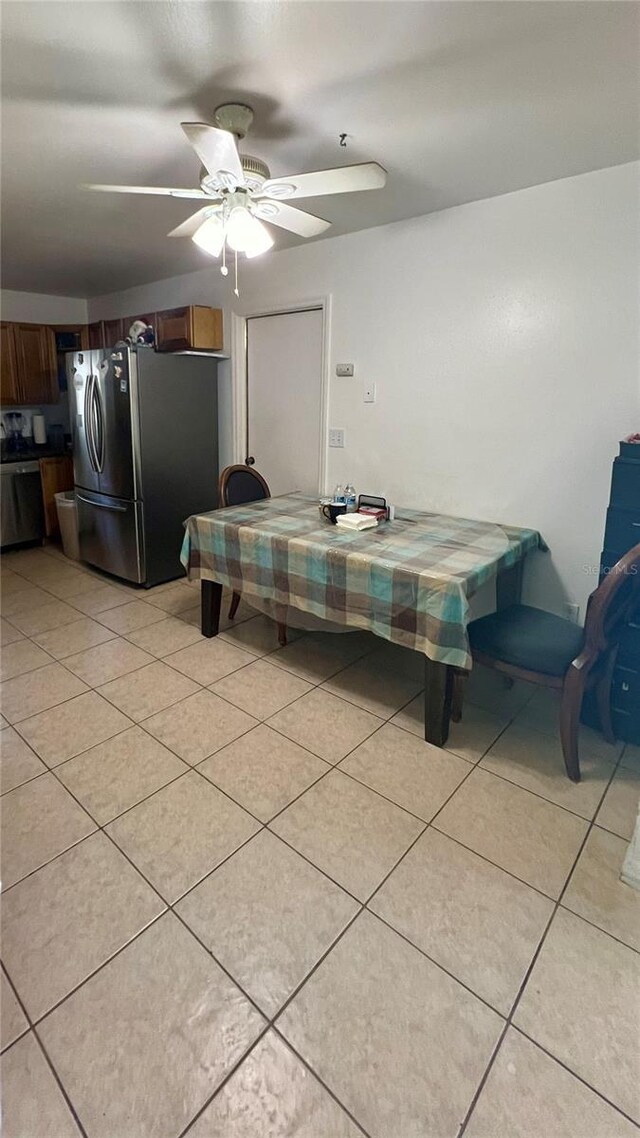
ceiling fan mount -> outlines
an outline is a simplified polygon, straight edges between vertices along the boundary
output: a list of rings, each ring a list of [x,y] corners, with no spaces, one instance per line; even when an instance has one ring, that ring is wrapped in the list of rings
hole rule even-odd
[[[213,120],[215,126],[232,134],[239,140],[243,140],[250,128],[254,117],[253,109],[247,105],[239,103],[226,103],[218,106],[214,111]]]

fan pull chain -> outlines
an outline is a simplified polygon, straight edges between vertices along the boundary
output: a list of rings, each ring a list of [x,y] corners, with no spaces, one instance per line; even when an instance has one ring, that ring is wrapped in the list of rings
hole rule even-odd
[[[222,275],[226,277],[228,274],[228,269],[226,263],[226,239],[222,249],[222,263],[220,271]]]
[[[238,283],[238,255],[237,251],[238,250],[234,251],[235,261],[235,283],[234,292],[237,298],[239,296]]]

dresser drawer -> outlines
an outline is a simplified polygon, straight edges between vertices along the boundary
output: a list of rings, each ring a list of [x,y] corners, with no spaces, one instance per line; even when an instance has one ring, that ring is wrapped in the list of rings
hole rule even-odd
[[[615,738],[640,745],[640,672],[626,672],[615,668],[611,691],[611,715]],[[592,689],[586,695],[582,706],[581,721],[597,731],[601,731],[601,727],[594,690]]]
[[[640,461],[632,461],[619,457],[614,460],[612,478],[610,500],[610,505],[637,510],[640,514]]]
[[[610,506],[607,511],[604,544],[607,550],[628,550],[640,543],[640,508],[634,510]]]

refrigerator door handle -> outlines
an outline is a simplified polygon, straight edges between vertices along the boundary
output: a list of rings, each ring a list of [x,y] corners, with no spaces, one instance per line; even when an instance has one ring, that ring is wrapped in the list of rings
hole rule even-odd
[[[90,374],[87,381],[85,395],[85,430],[87,441],[87,447],[92,468],[95,473],[99,473],[99,467],[94,432],[94,394],[95,376]]]
[[[92,375],[90,374],[87,379],[85,386],[84,401],[84,428],[87,445],[87,449],[90,463],[92,469],[96,474],[96,471],[93,455],[93,449],[91,443],[90,403],[91,397]]]
[[[104,430],[104,417],[101,400],[99,382],[94,375],[92,387],[93,415],[93,422],[95,426],[95,443],[96,457],[98,465],[98,473],[102,473],[104,468],[105,433]]]
[[[98,502],[87,498],[80,494],[76,490],[76,497],[78,499],[86,504],[99,509],[109,510],[110,511],[127,513],[127,507],[113,504],[109,504],[102,502]]]

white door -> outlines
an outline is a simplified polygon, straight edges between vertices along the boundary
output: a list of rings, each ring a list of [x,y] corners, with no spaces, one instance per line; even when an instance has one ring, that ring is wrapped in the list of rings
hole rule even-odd
[[[316,496],[320,488],[320,460],[322,436],[322,340],[323,314],[321,308],[270,316],[250,317],[247,321],[247,456],[253,457],[256,469],[266,478],[273,496],[299,490]]]

